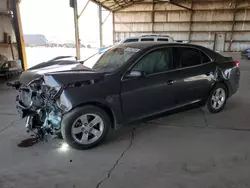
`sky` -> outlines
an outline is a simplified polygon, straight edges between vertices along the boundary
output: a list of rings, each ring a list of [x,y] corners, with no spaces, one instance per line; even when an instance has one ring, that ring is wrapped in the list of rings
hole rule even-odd
[[[23,30],[24,34],[43,34],[49,40],[66,41],[74,41],[74,26],[73,9],[69,5],[69,0],[22,0],[20,7]],[[99,38],[98,13],[98,8],[96,4],[90,2],[82,15],[79,20],[79,25],[80,37],[81,41],[86,42],[98,42]],[[112,44],[112,16],[109,17],[103,26],[104,44]],[[86,4],[87,0],[78,0],[78,12],[80,13],[85,4]],[[108,11],[103,11],[103,21],[105,18],[107,14],[108,16]]]

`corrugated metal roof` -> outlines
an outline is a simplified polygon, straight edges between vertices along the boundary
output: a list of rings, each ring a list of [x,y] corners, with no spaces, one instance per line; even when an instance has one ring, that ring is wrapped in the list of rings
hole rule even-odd
[[[121,9],[125,8],[134,4],[143,3],[167,3],[174,4],[177,6],[179,6],[185,9],[190,9],[190,7],[185,7],[182,6],[182,2],[186,2],[188,1],[172,0],[90,0],[93,2],[98,4],[102,4],[100,5],[108,10],[113,11],[117,11]],[[229,1],[227,0],[193,0],[193,2],[207,2],[224,1]],[[189,0],[189,2],[192,2],[192,0]],[[234,0],[232,0],[233,3]]]
[[[101,4],[101,6],[111,11],[116,11],[122,8],[129,6],[138,2],[145,2],[142,0],[90,0],[94,2],[94,3]]]

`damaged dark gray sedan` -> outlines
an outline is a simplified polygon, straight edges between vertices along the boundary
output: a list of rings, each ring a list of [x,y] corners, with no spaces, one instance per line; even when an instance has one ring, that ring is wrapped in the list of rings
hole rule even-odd
[[[16,99],[16,105],[19,112],[22,116],[27,118],[26,127],[36,132],[41,139],[47,135],[62,134],[63,138],[71,147],[79,149],[88,149],[101,143],[111,129],[115,129],[118,125],[195,103],[204,104],[211,113],[220,112],[224,107],[228,98],[236,92],[239,86],[240,72],[238,62],[229,57],[225,57],[204,47],[185,44],[155,43],[129,43],[115,46],[101,53],[95,55],[83,62],[57,58],[30,68],[21,75],[19,82],[9,84],[18,88],[19,93]]]

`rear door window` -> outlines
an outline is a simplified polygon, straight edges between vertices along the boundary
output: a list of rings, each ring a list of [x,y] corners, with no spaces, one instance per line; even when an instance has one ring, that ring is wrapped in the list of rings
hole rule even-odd
[[[202,63],[206,63],[211,62],[211,60],[204,52],[200,51],[201,61]]]
[[[141,41],[154,41],[154,38],[141,38]]]
[[[182,68],[194,66],[199,65],[201,64],[200,51],[197,49],[186,47],[175,47],[173,48],[174,54],[174,61],[176,65],[177,66]]]

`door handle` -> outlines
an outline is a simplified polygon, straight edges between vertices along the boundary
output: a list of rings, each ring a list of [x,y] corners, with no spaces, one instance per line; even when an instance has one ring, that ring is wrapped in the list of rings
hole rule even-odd
[[[170,80],[166,82],[166,84],[171,85],[175,84],[174,83],[174,80]]]

